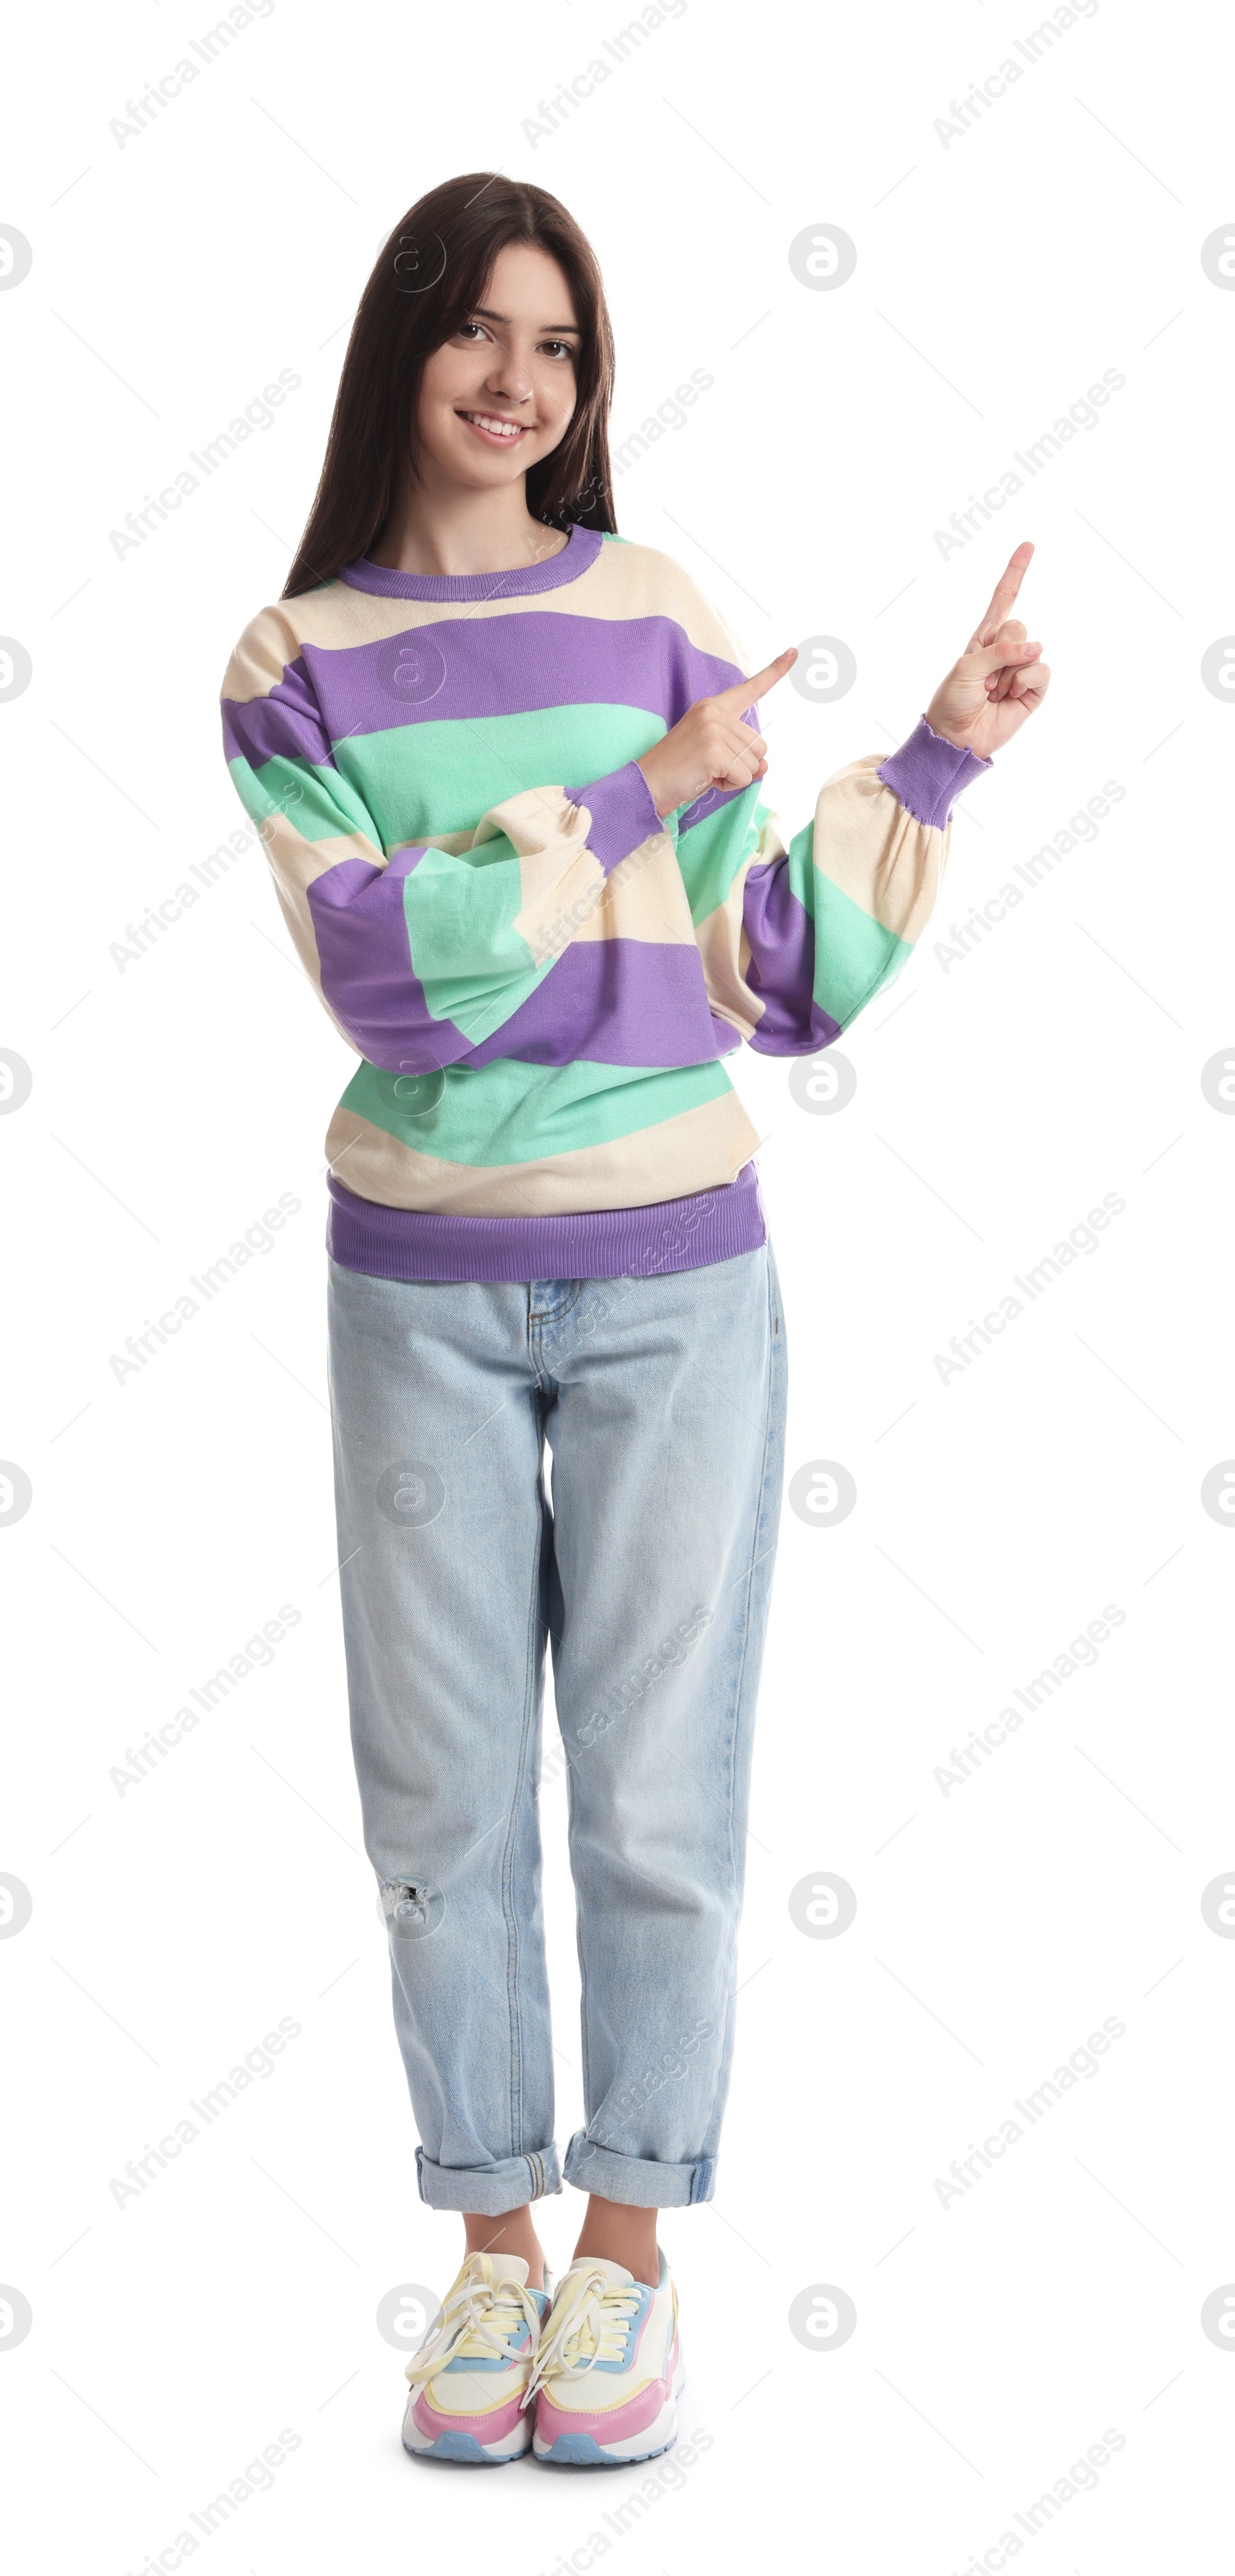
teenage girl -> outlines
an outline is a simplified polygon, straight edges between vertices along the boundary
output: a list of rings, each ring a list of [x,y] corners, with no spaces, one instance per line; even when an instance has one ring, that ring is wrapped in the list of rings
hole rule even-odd
[[[670,2445],[681,2373],[676,2300],[656,2213],[711,2198],[730,2066],[752,1730],[780,1503],[786,1375],[784,1315],[752,1157],[758,1140],[722,1063],[744,1041],[771,1055],[816,1055],[900,969],[929,916],[947,854],[952,803],[1043,700],[1049,674],[1011,612],[1032,547],[1018,546],[975,633],[898,751],[857,757],[822,787],[813,818],[787,842],[760,792],[767,765],[756,704],[792,667],[792,647],[754,676],[722,619],[671,557],[616,536],[607,440],[614,348],[597,260],[569,213],[542,189],[480,172],[437,186],[404,217],[366,284],[346,355],[319,490],[282,599],[247,626],[223,682],[226,749],[241,799],[260,825],[292,941],[358,1064],[329,1127],[329,1310],[339,1552],[352,1736],[367,1843],[389,1929],[396,2027],[413,2103],[421,2200],[463,2216],[464,2260],[408,2376],[404,2442],[414,2454],[494,2465],[521,2456],[612,2465]],[[565,1757],[581,1973],[584,2124],[558,2153],[542,1922],[537,1794],[545,1639]],[[553,2286],[532,2212],[565,2179],[588,2195],[572,2262]]]

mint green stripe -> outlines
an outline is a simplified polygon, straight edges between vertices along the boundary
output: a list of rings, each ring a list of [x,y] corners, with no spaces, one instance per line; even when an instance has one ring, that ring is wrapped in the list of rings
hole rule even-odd
[[[242,803],[254,822],[283,811],[301,836],[310,843],[355,832],[372,842],[374,835],[373,820],[353,786],[336,770],[277,755],[254,769],[242,754],[227,763]]]
[[[511,796],[541,785],[581,786],[610,773],[651,748],[667,731],[661,718],[648,711],[626,706],[591,703],[502,715],[429,721],[346,739],[335,747],[340,772],[351,779],[380,827],[386,851],[415,840],[471,829],[485,812]],[[517,624],[509,648],[518,650]]]
[[[395,1093],[398,1076],[363,1062],[339,1103],[420,1153],[475,1167],[516,1165],[634,1135],[724,1094],[733,1087],[720,1062],[659,1072],[578,1061],[562,1067],[532,1066],[501,1058],[484,1067],[452,1066],[431,1080],[443,1084],[435,1106],[421,1116],[409,1116]]]
[[[521,869],[507,837],[500,834],[473,853],[456,856],[434,849],[427,850],[404,880],[404,907],[413,969],[422,984],[430,1011],[462,1028],[473,1046],[480,1044],[518,1009],[544,979],[555,960],[534,967],[530,945],[513,926],[521,903]]]
[[[814,822],[793,837],[786,859],[790,890],[813,921],[815,953],[813,988],[814,1002],[844,1029],[887,983],[893,980],[913,952],[912,945],[884,928],[814,864]]]
[[[753,857],[758,847],[759,834],[769,810],[760,803],[757,783],[678,836],[676,853],[690,904],[692,920],[696,926],[724,903],[742,864]]]
[[[815,953],[814,999],[844,1030],[873,997],[899,973],[913,951],[912,945],[881,926],[836,885],[816,870],[814,892]]]
[[[521,904],[521,868],[508,839],[500,834],[463,858],[429,850],[403,882],[403,901],[412,969],[420,981],[429,1013],[462,1029],[473,1046],[481,1044],[532,995],[554,961],[536,967],[528,942],[512,927]],[[256,822],[282,810],[309,845],[353,831],[373,842],[374,822],[351,783],[336,772],[277,755],[255,772],[243,756],[228,764],[245,808]]]

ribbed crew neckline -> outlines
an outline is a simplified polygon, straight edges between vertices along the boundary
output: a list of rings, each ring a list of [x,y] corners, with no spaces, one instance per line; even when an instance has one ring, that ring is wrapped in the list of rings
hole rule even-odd
[[[396,570],[362,559],[342,569],[339,578],[352,587],[381,596],[450,602],[496,599],[551,590],[575,580],[597,559],[603,540],[601,532],[571,522],[567,545],[547,561],[527,567],[470,575],[426,575]]]

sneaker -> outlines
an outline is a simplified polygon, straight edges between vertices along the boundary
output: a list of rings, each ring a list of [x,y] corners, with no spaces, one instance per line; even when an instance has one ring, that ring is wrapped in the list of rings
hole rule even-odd
[[[596,2257],[577,2258],[560,2279],[542,2330],[530,2382],[536,2409],[535,2458],[557,2464],[616,2465],[647,2459],[670,2448],[677,2436],[676,2406],[684,2385],[675,2291],[665,2256],[661,2252],[656,2289],[639,2282],[619,2263]]]
[[[476,2252],[468,2256],[446,2296],[440,2323],[405,2367],[410,2389],[402,2431],[403,2446],[412,2455],[477,2465],[499,2465],[521,2457],[531,2448],[533,2417],[526,2398],[544,2317],[550,2305],[552,2284],[542,2292],[527,2288],[528,2265],[524,2259]]]

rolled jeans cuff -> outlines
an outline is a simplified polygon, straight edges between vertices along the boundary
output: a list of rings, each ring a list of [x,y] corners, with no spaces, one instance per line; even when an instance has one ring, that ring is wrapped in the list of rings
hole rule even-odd
[[[578,2188],[618,2203],[647,2208],[677,2208],[712,2199],[715,2188],[716,2158],[701,2158],[693,2162],[677,2163],[631,2157],[594,2143],[582,2129],[571,2137],[563,2165],[564,2178]]]
[[[552,2140],[544,2148],[475,2168],[452,2168],[437,2164],[417,2145],[416,2160],[420,2199],[431,2207],[496,2217],[561,2189],[562,2172],[556,2145]]]

